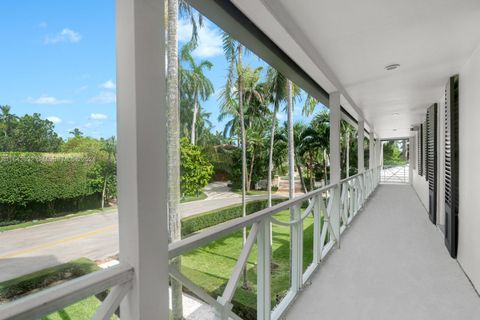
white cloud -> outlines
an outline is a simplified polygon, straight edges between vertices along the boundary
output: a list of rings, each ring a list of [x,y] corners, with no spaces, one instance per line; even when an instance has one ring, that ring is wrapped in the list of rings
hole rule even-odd
[[[44,44],[53,44],[65,42],[72,43],[78,43],[82,38],[82,36],[77,32],[67,28],[64,28],[62,31],[52,36],[53,35],[47,35],[44,40]]]
[[[48,120],[54,123],[54,124],[58,124],[58,123],[62,122],[62,119],[56,116],[50,116],[46,118]]]
[[[222,41],[222,36],[219,30],[213,28],[211,24],[204,24],[203,27],[198,29],[198,46],[192,53],[193,57],[206,58],[223,54]],[[192,30],[192,26],[187,19],[179,20],[178,29],[178,38],[180,42],[188,42],[191,38]]]
[[[40,28],[46,28],[48,26],[47,22],[43,22],[45,21],[41,22],[38,24],[39,29]]]
[[[116,84],[111,80],[107,80],[107,81],[99,85],[101,86],[98,87],[105,89],[114,89],[116,88]]]
[[[107,115],[99,113],[92,113],[89,118],[91,120],[106,120],[108,118]]]
[[[89,103],[96,104],[104,104],[115,103],[116,101],[116,95],[114,92],[106,91],[102,91],[97,95],[93,97],[89,100]]]
[[[46,95],[43,95],[35,99],[30,97],[29,96],[26,100],[27,103],[45,105],[53,105],[68,104],[72,102],[71,100],[63,99],[59,99],[55,97]]]

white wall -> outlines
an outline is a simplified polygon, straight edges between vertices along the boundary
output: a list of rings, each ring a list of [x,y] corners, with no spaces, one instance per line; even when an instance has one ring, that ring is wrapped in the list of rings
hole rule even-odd
[[[477,290],[480,290],[480,170],[479,166],[480,152],[480,134],[479,130],[480,112],[480,45],[468,61],[461,70],[459,76],[459,82],[460,86],[459,91],[460,102],[459,109],[460,116],[459,127],[459,142],[460,148],[459,161],[459,237],[458,260],[461,265],[473,283]]]
[[[413,187],[420,199],[424,207],[427,208],[429,204],[428,183],[425,178],[425,175],[423,176],[418,175],[418,168],[412,166],[412,178],[411,183]],[[418,163],[417,159],[418,155],[417,153],[418,151],[417,143],[416,142],[415,144],[415,156],[413,157],[416,162],[414,163]],[[415,132],[414,138],[415,142],[419,141],[418,140],[418,132],[419,131]]]

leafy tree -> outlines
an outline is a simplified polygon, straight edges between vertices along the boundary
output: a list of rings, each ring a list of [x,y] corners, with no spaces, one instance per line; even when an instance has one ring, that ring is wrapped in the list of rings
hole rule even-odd
[[[188,138],[181,138],[181,191],[183,196],[194,196],[199,194],[202,189],[207,185],[213,173],[213,166],[207,159],[199,147],[189,143]]]
[[[19,118],[17,123],[11,134],[10,151],[31,152],[57,152],[63,141],[54,130],[54,126],[53,122],[41,118],[40,114],[35,113],[32,115],[25,115]]]

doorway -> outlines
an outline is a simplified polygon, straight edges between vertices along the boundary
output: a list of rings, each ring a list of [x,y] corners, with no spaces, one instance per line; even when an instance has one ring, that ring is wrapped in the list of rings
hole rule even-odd
[[[395,139],[393,140],[382,140],[382,158],[381,183],[392,184],[409,184],[409,139]]]

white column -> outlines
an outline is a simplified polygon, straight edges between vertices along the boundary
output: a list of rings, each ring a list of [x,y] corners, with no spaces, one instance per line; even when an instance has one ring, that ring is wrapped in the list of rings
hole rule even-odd
[[[375,140],[373,130],[373,126],[370,131],[371,131],[369,135],[369,169],[371,169],[375,167],[376,166],[375,161],[376,156],[375,155]]]
[[[330,147],[330,184],[338,183],[341,179],[340,143],[340,123],[341,119],[340,96],[339,92],[330,93],[329,103],[330,115],[330,135],[329,139]],[[330,220],[333,229],[334,235],[337,240],[337,246],[340,246],[340,198],[341,188],[338,184],[333,190],[332,209],[330,213]]]
[[[359,119],[358,123],[357,138],[358,149],[357,147],[358,152],[357,159],[358,169],[358,173],[363,173],[364,171],[364,121]]]
[[[340,96],[339,92],[330,93],[329,103],[330,115],[330,135],[329,139],[330,147],[330,182],[331,184],[339,182],[341,179],[341,172],[340,149],[340,125],[341,117],[340,100]]]
[[[120,257],[121,262],[131,265],[135,271],[132,289],[121,304],[122,319],[168,319],[168,250],[166,180],[166,146],[165,51],[164,2],[155,0],[116,0],[117,79],[118,175],[119,223]]]
[[[416,156],[416,151],[415,136],[409,138],[409,183],[412,184],[413,176],[413,169],[415,165],[416,161],[415,154]]]
[[[382,140],[378,139],[376,145],[376,166],[384,165],[383,164],[383,144]]]

